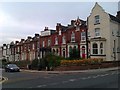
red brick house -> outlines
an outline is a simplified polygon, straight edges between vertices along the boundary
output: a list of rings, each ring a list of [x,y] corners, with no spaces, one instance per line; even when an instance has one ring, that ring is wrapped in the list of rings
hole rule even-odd
[[[70,53],[70,49],[76,48],[77,50],[78,48],[79,54],[82,58],[86,58],[86,35],[87,29],[86,22],[77,18],[77,20],[71,20],[71,24],[67,26],[64,26],[59,23],[57,23],[56,28],[56,30],[51,30],[46,27],[45,27],[44,31],[41,32],[40,41],[40,45],[41,49],[40,50],[42,51],[40,55],[41,55],[42,58],[45,54],[45,52],[48,50],[53,52],[51,53],[55,53],[53,54],[60,56],[65,57],[65,58],[70,56],[69,53]]]

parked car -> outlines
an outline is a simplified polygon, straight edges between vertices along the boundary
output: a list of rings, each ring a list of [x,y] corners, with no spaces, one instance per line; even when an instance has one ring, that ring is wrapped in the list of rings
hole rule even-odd
[[[5,67],[5,72],[19,72],[20,70],[20,68],[15,64],[7,64]]]

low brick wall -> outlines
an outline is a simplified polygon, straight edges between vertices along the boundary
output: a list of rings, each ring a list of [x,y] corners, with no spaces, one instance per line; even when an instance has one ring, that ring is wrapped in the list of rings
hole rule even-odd
[[[95,69],[104,68],[115,67],[120,66],[120,62],[118,63],[108,62],[104,62],[104,63],[97,65],[88,65],[74,66],[61,66],[54,68],[54,71],[64,71],[77,70],[82,70]]]

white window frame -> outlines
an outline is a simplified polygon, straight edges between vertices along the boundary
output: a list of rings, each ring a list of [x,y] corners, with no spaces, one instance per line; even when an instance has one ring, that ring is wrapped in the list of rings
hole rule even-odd
[[[100,28],[95,28],[95,37],[100,37]]]
[[[100,54],[103,55],[104,53],[104,52],[103,49],[104,51],[104,46],[102,42],[100,44]],[[101,46],[102,43],[102,48]],[[101,52],[102,49],[102,54]]]
[[[51,42],[49,38],[48,41],[48,46],[50,46]]]
[[[117,47],[117,53],[120,53],[120,47]]]
[[[66,39],[64,35],[62,38],[62,44],[66,44]]]
[[[99,51],[98,53],[98,44],[97,43],[93,43],[92,46],[92,54],[94,55],[98,55]],[[93,44],[96,44],[97,46],[97,48],[93,48]],[[97,50],[97,53],[94,53],[94,50]]]
[[[32,47],[34,51],[35,47],[34,43],[33,42]]]
[[[58,45],[58,37],[55,37],[55,45]]]
[[[99,24],[100,22],[100,15],[96,15],[95,18],[95,24]]]
[[[20,52],[20,47],[18,45],[18,52]]]
[[[71,37],[71,42],[75,42],[75,34],[76,33],[72,32]]]
[[[117,36],[120,36],[120,31],[117,31]]]
[[[86,32],[81,32],[81,41],[86,41]]]
[[[45,47],[45,41],[43,39],[42,46]]]

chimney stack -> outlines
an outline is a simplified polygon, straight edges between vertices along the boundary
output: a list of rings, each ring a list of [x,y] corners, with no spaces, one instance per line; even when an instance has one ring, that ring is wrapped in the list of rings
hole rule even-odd
[[[120,18],[120,11],[118,11],[116,16],[119,20]]]
[[[33,37],[28,36],[28,39],[31,39]]]
[[[15,41],[15,44],[18,44],[19,42],[20,41]]]
[[[38,37],[39,35],[40,34],[35,34],[35,37]]]
[[[75,20],[71,20],[71,25],[74,26],[75,24]]]
[[[44,31],[47,31],[48,29],[48,27],[45,27]]]

